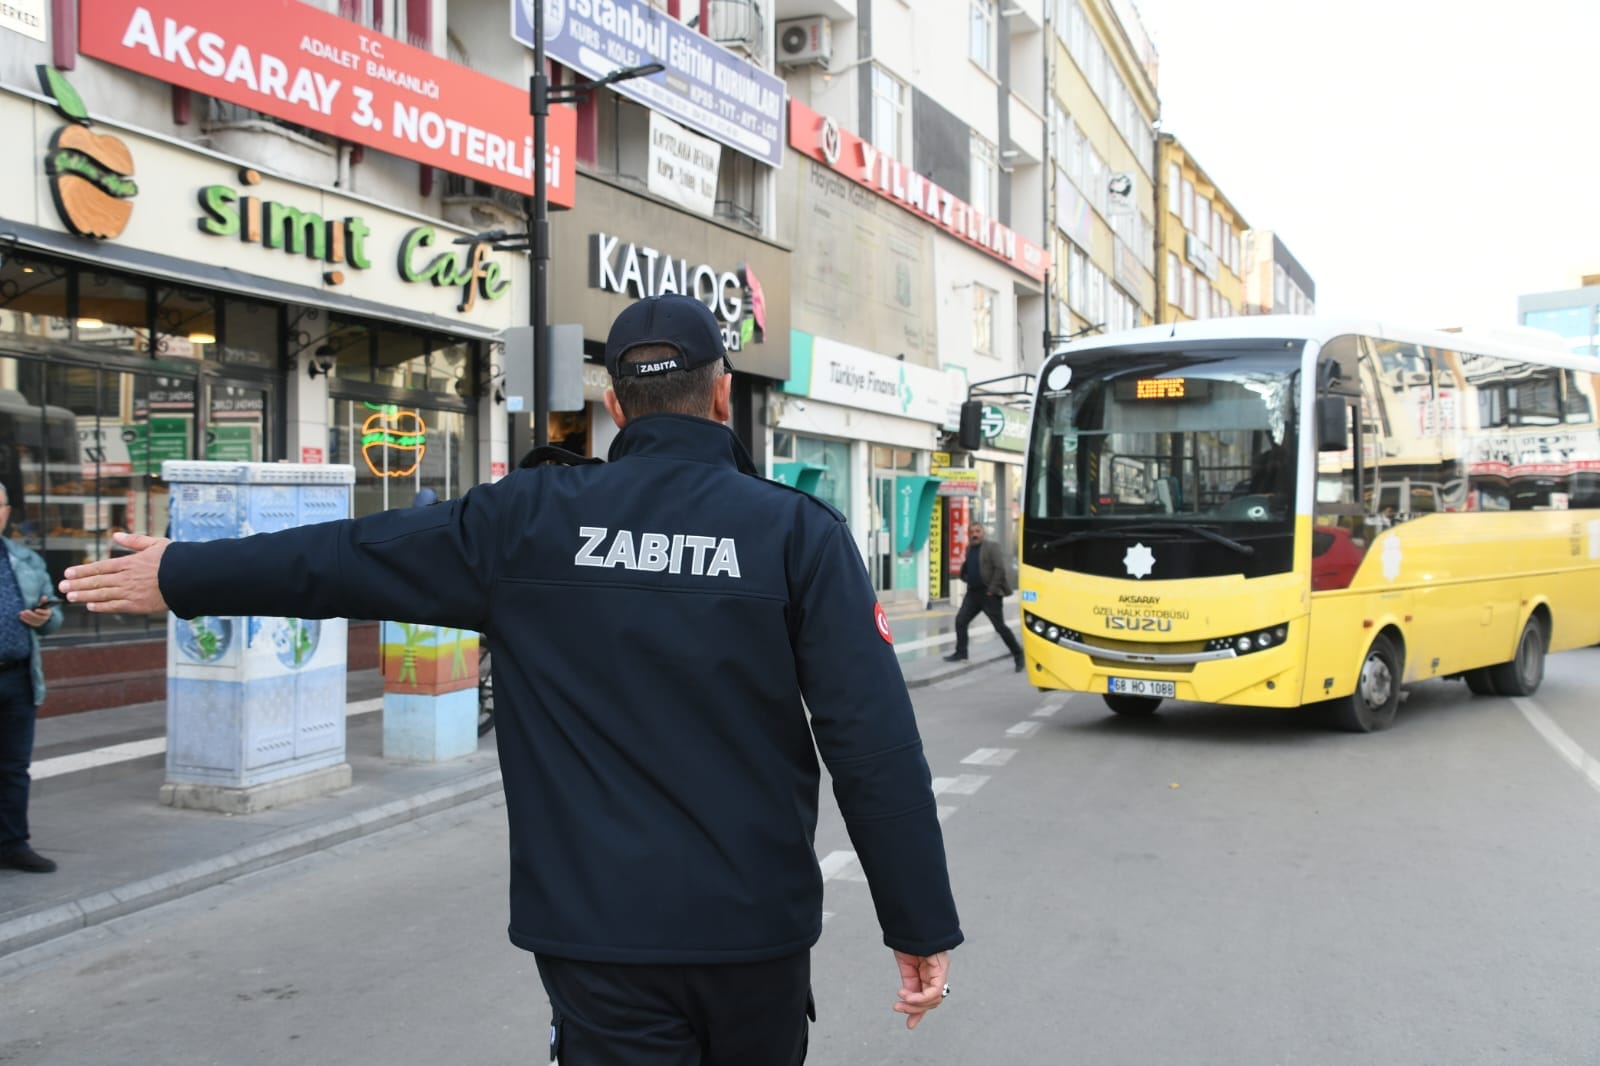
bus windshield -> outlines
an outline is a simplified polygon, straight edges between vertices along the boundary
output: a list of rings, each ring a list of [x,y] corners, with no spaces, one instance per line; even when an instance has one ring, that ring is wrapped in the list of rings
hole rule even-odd
[[[1291,565],[1297,443],[1296,403],[1302,342],[1194,342],[1175,349],[1148,345],[1065,353],[1044,366],[1030,445],[1026,492],[1024,563],[1125,577],[1123,533],[1173,543],[1171,577],[1229,573],[1260,574],[1286,571]]]

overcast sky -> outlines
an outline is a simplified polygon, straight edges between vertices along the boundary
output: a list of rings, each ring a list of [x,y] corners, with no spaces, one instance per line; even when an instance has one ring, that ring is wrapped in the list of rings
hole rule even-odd
[[[1376,316],[1418,326],[1515,325],[1518,294],[1579,287],[1582,273],[1600,273],[1600,8],[1596,0],[1526,0],[1504,5],[1441,3],[1424,0],[1135,0],[1160,56],[1159,88],[1164,130],[1177,136],[1251,227],[1274,230],[1314,279],[1319,312]]]

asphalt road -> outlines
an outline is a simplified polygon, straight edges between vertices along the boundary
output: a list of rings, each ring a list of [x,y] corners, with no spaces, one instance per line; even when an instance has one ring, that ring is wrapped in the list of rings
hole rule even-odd
[[[967,942],[955,955],[952,998],[912,1034],[890,1010],[896,979],[837,814],[825,807],[817,851],[829,876],[825,935],[815,954],[818,1015],[811,1064],[1363,1064],[1594,1064],[1600,1056],[1600,766],[1600,721],[1588,681],[1600,667],[1600,649],[1552,657],[1545,686],[1533,700],[1471,698],[1461,684],[1416,685],[1391,731],[1362,737],[1323,730],[1301,713],[1173,706],[1145,721],[1109,717],[1095,697],[1037,693],[1005,663],[914,693],[940,800]],[[506,943],[504,809],[485,799],[57,941],[0,970],[0,1064],[31,1064],[504,1063],[543,1063],[547,1008],[530,958]]]

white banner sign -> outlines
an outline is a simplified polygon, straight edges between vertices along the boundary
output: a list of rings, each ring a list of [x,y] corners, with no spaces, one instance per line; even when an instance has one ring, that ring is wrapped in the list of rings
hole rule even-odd
[[[916,365],[817,336],[814,340],[808,396],[821,400],[940,425],[946,424],[951,405],[965,395],[965,383],[959,372],[950,373]]]
[[[0,27],[14,31],[41,42],[47,41],[46,24],[46,0],[3,0],[0,4]]]
[[[650,113],[650,153],[648,171],[649,192],[669,200],[686,209],[708,217],[713,215],[722,144],[698,135],[652,109]]]

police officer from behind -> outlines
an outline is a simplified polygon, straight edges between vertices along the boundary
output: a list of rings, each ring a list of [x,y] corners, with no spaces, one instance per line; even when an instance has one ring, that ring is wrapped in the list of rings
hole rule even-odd
[[[136,554],[68,569],[61,589],[92,610],[283,616],[399,618],[486,633],[504,717],[496,723],[511,843],[511,941],[533,952],[552,1006],[554,1051],[565,1066],[780,1066],[804,1061],[811,1004],[809,951],[821,934],[822,882],[814,850],[821,755],[901,980],[894,1007],[912,1028],[947,995],[948,952],[961,942],[927,764],[886,621],[842,515],[811,496],[764,479],[728,428],[731,380],[717,321],[697,299],[665,295],[641,300],[619,314],[606,344],[608,410],[620,428],[607,463],[527,468],[449,502],[230,541],[190,544],[126,536]]]

